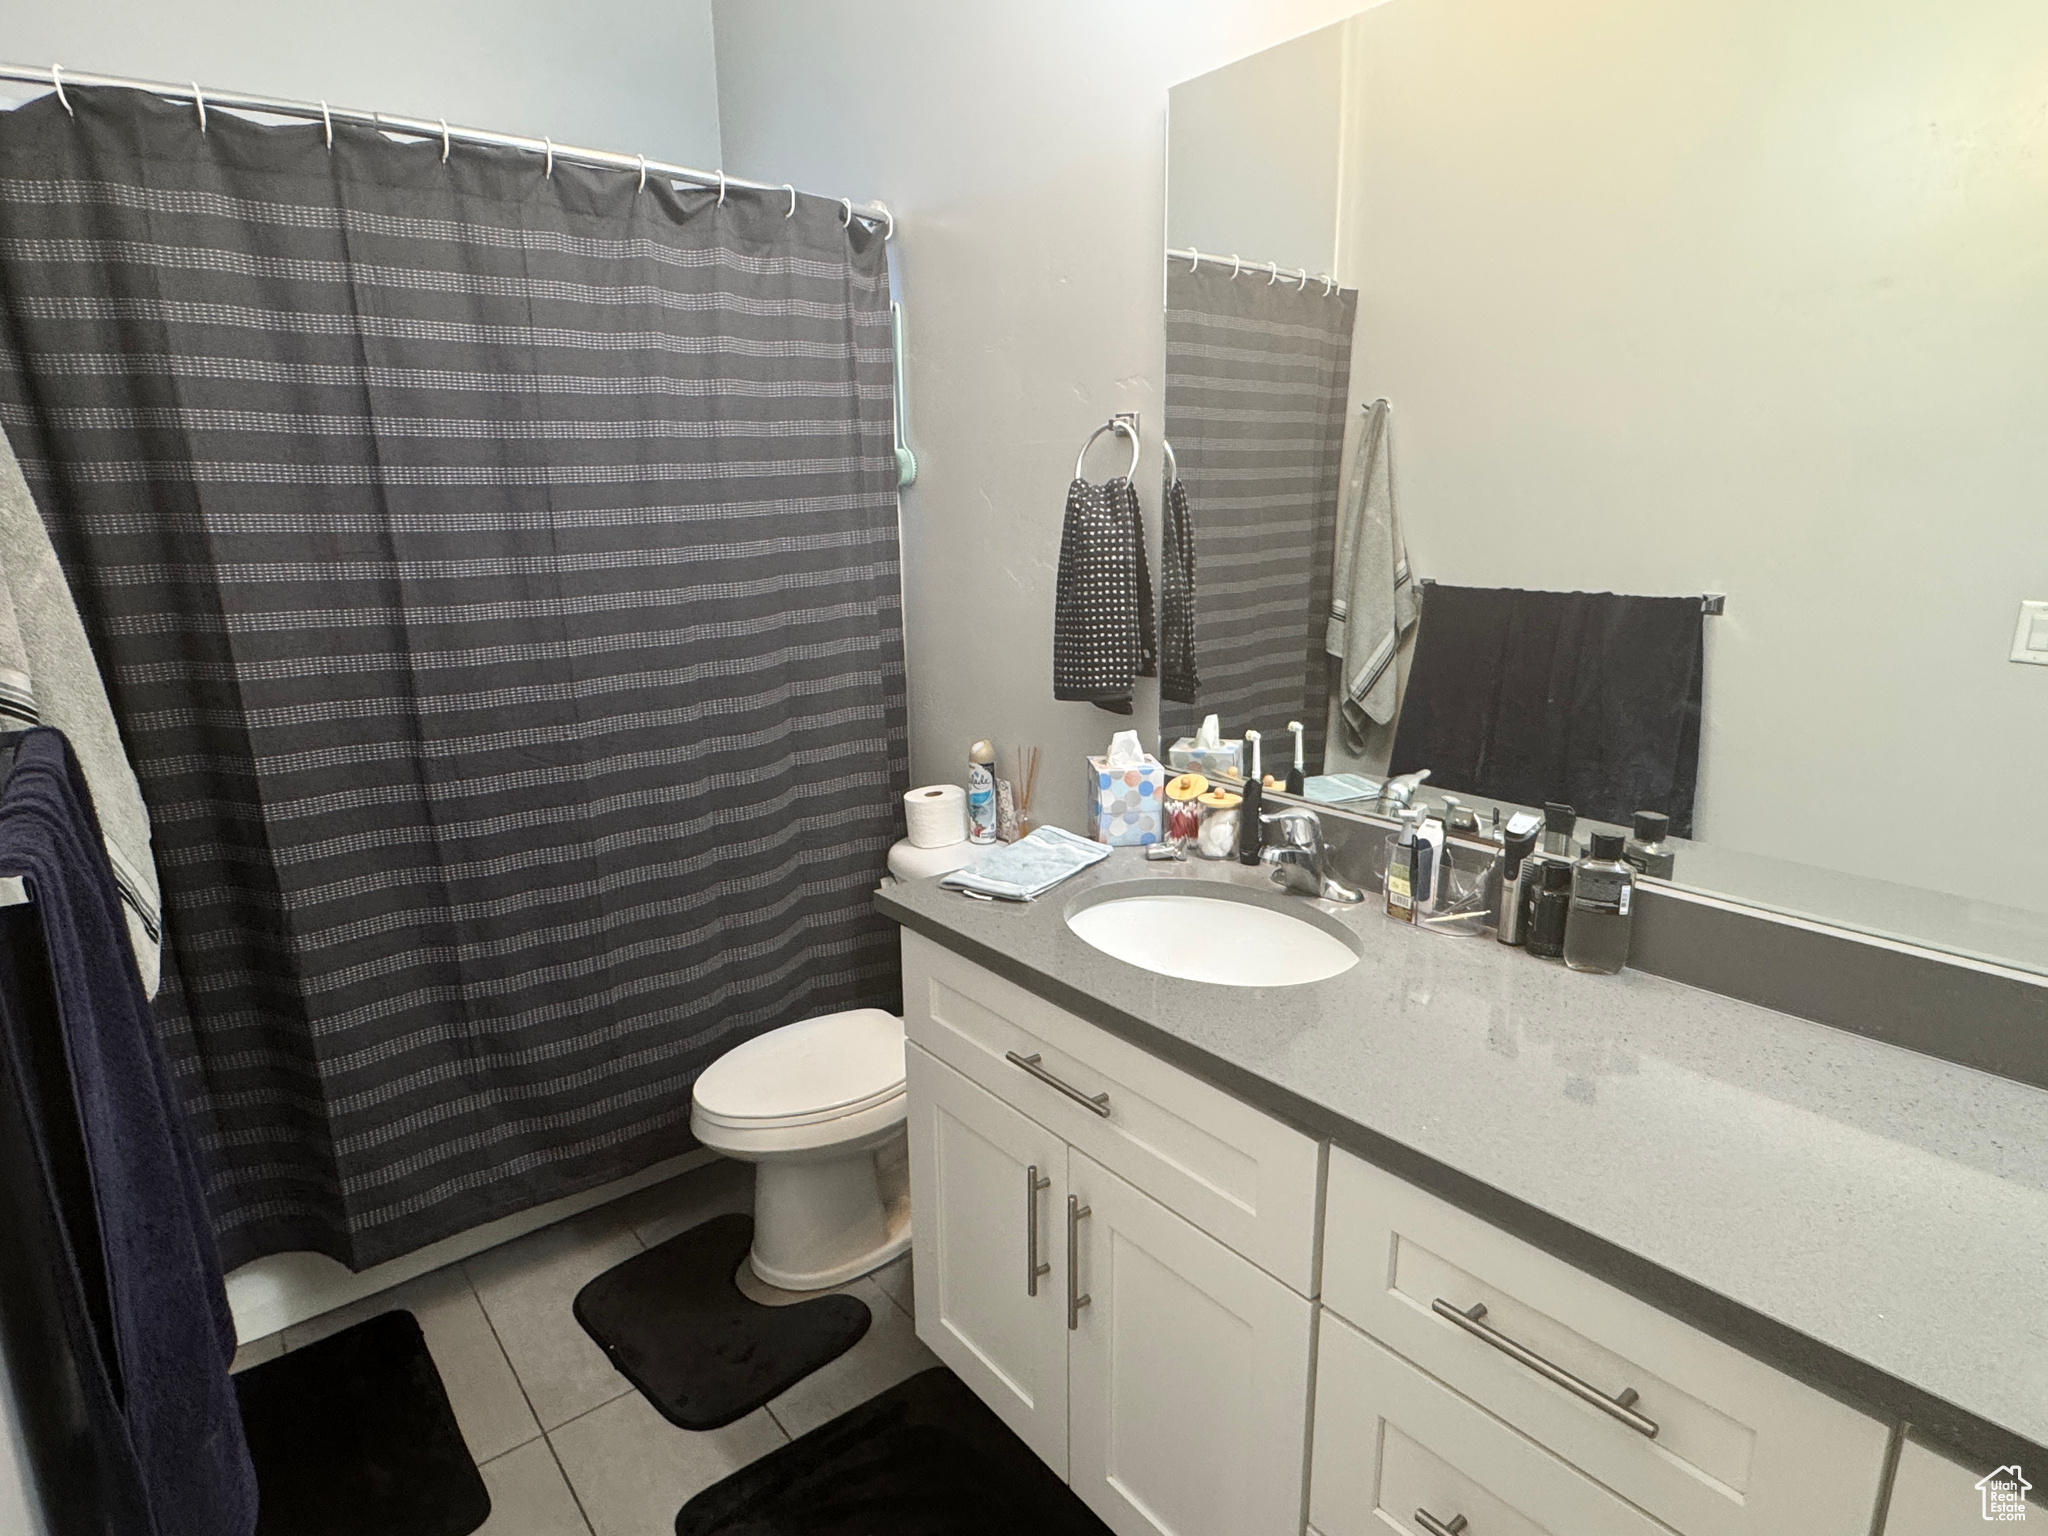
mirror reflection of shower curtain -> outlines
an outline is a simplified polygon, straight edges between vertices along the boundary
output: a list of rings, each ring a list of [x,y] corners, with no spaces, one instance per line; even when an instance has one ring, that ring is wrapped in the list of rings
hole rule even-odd
[[[1161,733],[1170,741],[1190,732],[1203,714],[1218,713],[1228,736],[1253,726],[1272,738],[1293,718],[1305,722],[1309,764],[1322,762],[1329,688],[1323,641],[1328,610],[1356,293],[1310,282],[1304,290],[1249,267],[1234,280],[1228,267],[1170,262],[1168,275],[1166,432],[1174,444],[1193,514],[1197,571],[1196,639],[1201,689],[1193,705],[1162,701]]]
[[[399,142],[359,126],[265,128],[222,111],[199,134],[191,110],[136,92],[74,88],[0,116],[0,412],[72,581],[155,825],[167,920],[161,1027],[193,1111],[226,1262],[315,1249],[358,1268],[687,1150],[694,1076],[740,1038],[812,1014],[889,999],[899,986],[894,928],[871,909],[907,779],[887,294],[882,237],[822,198],[706,193],[496,147]]]

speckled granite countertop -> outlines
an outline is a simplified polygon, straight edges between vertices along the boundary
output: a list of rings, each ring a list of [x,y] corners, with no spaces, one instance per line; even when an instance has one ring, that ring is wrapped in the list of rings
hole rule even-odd
[[[876,900],[881,913],[1302,1127],[1408,1175],[1746,1346],[1898,1415],[1977,1444],[2009,1434],[2048,1448],[2048,1092],[1648,975],[1584,976],[1485,939],[1437,937],[1388,920],[1376,902],[1345,909],[1278,892],[1262,870],[1206,862],[1154,863],[1122,850],[1031,905],[982,904],[924,881],[885,887]],[[1095,950],[1067,929],[1065,915],[1117,885],[1171,891],[1214,882],[1234,896],[1322,914],[1355,936],[1362,959],[1338,978],[1286,989],[1229,989],[1154,975]]]

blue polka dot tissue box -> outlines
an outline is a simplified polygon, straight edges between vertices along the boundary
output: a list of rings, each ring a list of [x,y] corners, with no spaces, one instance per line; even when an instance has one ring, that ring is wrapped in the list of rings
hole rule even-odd
[[[1088,756],[1089,835],[1099,842],[1112,846],[1139,846],[1161,841],[1164,817],[1164,787],[1170,775],[1168,769],[1148,754],[1139,766],[1113,766],[1107,757]]]

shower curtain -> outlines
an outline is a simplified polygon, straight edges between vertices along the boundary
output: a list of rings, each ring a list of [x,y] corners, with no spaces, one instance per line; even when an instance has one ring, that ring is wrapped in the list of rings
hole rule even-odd
[[[1206,265],[1196,272],[1176,260],[1168,271],[1166,433],[1176,452],[1195,527],[1199,696],[1193,704],[1162,703],[1162,733],[1170,740],[1191,732],[1201,715],[1219,713],[1228,736],[1256,727],[1271,741],[1293,718],[1304,721],[1311,772],[1322,759],[1330,685],[1323,640],[1329,606],[1356,293],[1311,282],[1304,288],[1249,267],[1233,280],[1230,268]],[[1277,771],[1285,765],[1277,745],[1266,760]]]
[[[897,992],[894,931],[870,911],[907,776],[883,239],[824,199],[697,191],[512,150],[411,141],[338,124],[271,127],[126,91],[73,89],[0,116],[0,413],[72,581],[155,823],[168,930],[160,1021],[211,1169],[213,1209],[229,1265],[280,1250],[317,1249],[358,1268],[688,1149],[691,1082],[723,1049],[764,1028]]]

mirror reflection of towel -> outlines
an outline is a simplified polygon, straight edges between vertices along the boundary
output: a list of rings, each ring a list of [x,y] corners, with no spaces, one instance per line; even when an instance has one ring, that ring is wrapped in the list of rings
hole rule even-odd
[[[1367,413],[1337,524],[1332,601],[1324,649],[1339,662],[1340,702],[1346,737],[1354,751],[1364,749],[1370,722],[1384,724],[1393,719],[1397,701],[1396,660],[1401,639],[1415,621],[1417,611],[1406,553],[1395,513],[1390,468],[1389,403],[1383,398],[1366,407]]]
[[[1700,598],[1485,589],[1432,584],[1428,587],[1389,774],[1429,768],[1432,788],[1535,807],[1552,800],[1572,805],[1581,817],[1626,825],[1637,809],[1664,811],[1676,836],[1692,836],[1703,681],[1703,622]]]

